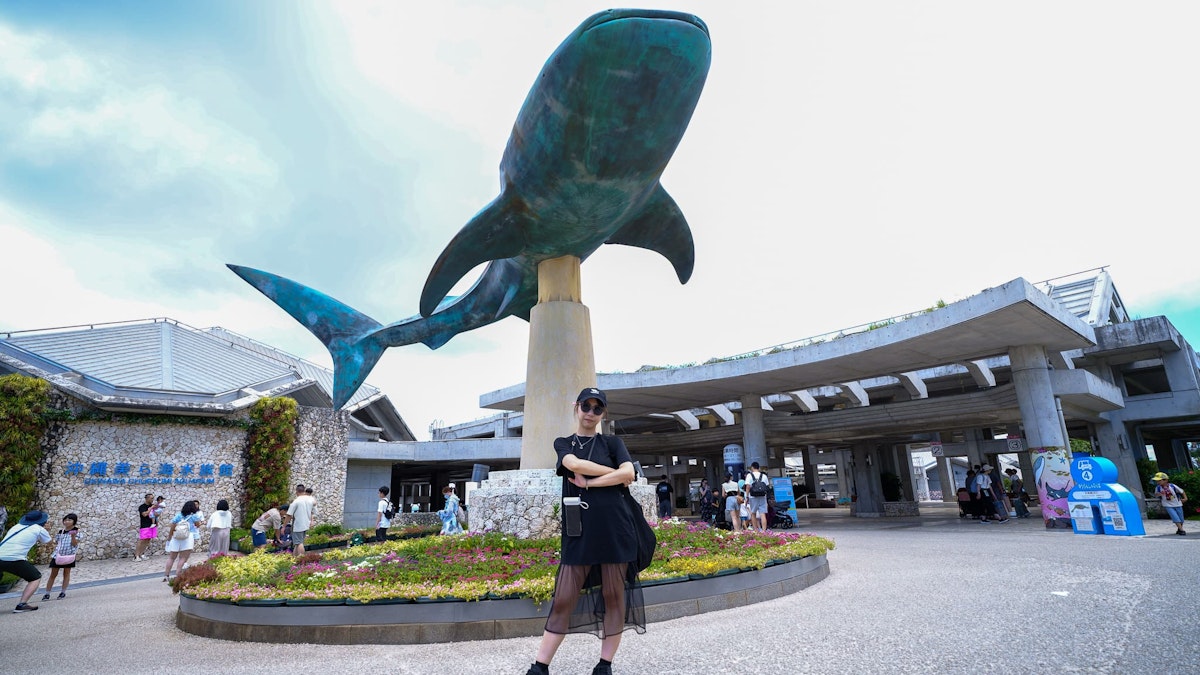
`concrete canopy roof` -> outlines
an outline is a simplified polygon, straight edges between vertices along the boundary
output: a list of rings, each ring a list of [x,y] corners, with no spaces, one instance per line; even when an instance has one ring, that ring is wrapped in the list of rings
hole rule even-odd
[[[980,359],[1007,353],[1012,346],[1041,345],[1049,352],[1080,349],[1097,344],[1093,328],[1021,278],[936,310],[888,326],[781,352],[686,368],[599,375],[598,386],[606,391],[611,415],[615,418],[691,409],[738,400],[744,395],[760,396],[859,380]],[[524,383],[481,395],[481,407],[508,410],[524,409]]]

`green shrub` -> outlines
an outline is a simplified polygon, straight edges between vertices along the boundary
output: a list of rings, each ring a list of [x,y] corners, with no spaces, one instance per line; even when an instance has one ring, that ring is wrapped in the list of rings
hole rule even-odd
[[[249,523],[274,505],[289,502],[290,470],[293,455],[295,436],[295,424],[298,417],[298,408],[294,399],[280,398],[262,398],[251,407],[250,414],[253,421],[249,434],[245,465],[246,469],[245,492],[243,496],[244,517]]]
[[[344,531],[340,524],[330,523],[323,523],[313,527],[309,530],[308,537],[310,539],[314,536],[325,536],[342,534]]]
[[[1154,474],[1158,473],[1159,469],[1156,461],[1148,459],[1138,459],[1136,463],[1140,481],[1143,486],[1149,485],[1153,484],[1152,478]]]
[[[8,509],[10,522],[18,519],[34,506],[37,467],[42,458],[41,440],[48,424],[43,415],[49,400],[50,386],[45,380],[16,374],[0,376],[0,503]]]
[[[1186,493],[1188,500],[1183,503],[1183,509],[1185,517],[1192,517],[1200,514],[1200,472],[1192,470],[1172,470],[1167,472],[1170,477],[1170,481],[1179,487]],[[1147,494],[1153,496],[1153,486]]]

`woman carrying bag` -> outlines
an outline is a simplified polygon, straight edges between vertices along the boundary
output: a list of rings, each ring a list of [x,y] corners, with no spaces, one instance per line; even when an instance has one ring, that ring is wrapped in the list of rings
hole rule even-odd
[[[644,603],[637,575],[648,561],[640,543],[647,527],[641,512],[626,489],[636,476],[626,445],[616,436],[603,436],[598,431],[607,406],[606,395],[595,387],[582,390],[574,406],[577,427],[572,435],[554,440],[554,447],[558,457],[557,472],[563,479],[561,558],[552,603],[536,658],[527,675],[548,675],[550,663],[567,633],[593,633],[602,639],[600,657],[592,675],[608,675],[625,628],[645,633]]]

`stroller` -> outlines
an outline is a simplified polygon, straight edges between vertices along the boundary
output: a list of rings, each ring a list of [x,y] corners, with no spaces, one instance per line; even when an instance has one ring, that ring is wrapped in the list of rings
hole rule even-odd
[[[964,487],[959,487],[956,492],[956,498],[960,509],[959,518],[976,518],[975,510],[969,491]]]
[[[785,511],[791,506],[791,502],[768,502],[768,526],[772,529],[792,529],[795,525],[795,520]]]

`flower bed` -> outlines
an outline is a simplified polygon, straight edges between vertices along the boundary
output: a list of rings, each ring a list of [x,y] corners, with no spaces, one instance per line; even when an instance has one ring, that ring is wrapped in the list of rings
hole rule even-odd
[[[540,602],[551,597],[559,553],[559,538],[523,540],[498,532],[384,542],[297,556],[256,553],[242,557],[220,557],[188,569],[171,582],[174,590],[202,600],[245,603],[261,600],[286,600],[291,604],[323,604],[343,600],[348,604],[525,598]],[[654,527],[659,543],[652,565],[640,575],[647,586],[732,573],[825,553],[834,547],[832,541],[817,536],[786,532],[733,533],[698,524],[671,520]]]
[[[312,551],[357,545],[374,538],[375,529],[367,529],[344,531],[338,526],[321,525],[313,529],[308,536],[305,543],[305,551]],[[408,527],[389,529],[387,538],[390,542],[428,536],[439,533],[440,526],[413,525]],[[247,533],[243,538],[231,540],[231,550],[246,553],[255,551],[248,530],[241,530]],[[269,542],[266,549],[273,552],[283,550]]]

